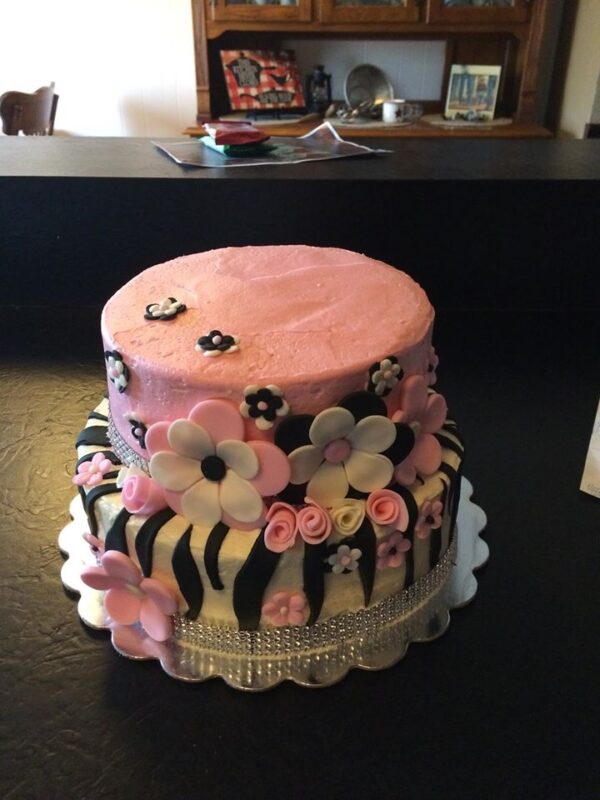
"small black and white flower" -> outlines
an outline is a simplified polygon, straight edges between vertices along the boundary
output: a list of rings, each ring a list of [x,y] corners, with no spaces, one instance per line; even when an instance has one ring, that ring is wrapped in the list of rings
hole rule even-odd
[[[129,413],[130,414],[125,414],[125,417],[131,425],[131,434],[133,437],[139,444],[141,448],[146,449],[145,439],[148,429],[146,425],[140,420],[138,415]]]
[[[104,355],[107,362],[107,372],[109,380],[114,384],[120,393],[125,392],[129,381],[129,371],[123,360],[121,354],[117,351],[105,351]]]
[[[388,395],[403,377],[404,373],[397,360],[394,356],[388,356],[380,362],[373,364],[369,371],[369,390],[382,397]]]
[[[224,334],[220,331],[215,329],[211,331],[206,335],[199,338],[195,347],[197,351],[202,352],[204,356],[213,357],[228,353],[233,353],[239,351],[239,341],[238,337]]]
[[[146,311],[143,317],[148,320],[172,320],[177,315],[186,310],[186,305],[173,297],[168,297],[157,303],[152,303],[146,306]]]
[[[273,427],[276,417],[281,417],[289,414],[289,407],[282,395],[281,389],[275,385],[270,384],[260,389],[257,385],[249,385],[244,391],[244,401],[240,406],[240,412],[244,417],[253,419],[260,430],[267,430]]]
[[[347,574],[356,570],[359,566],[359,561],[362,555],[362,551],[358,548],[352,548],[347,544],[342,544],[338,545],[332,545],[329,549],[332,553],[325,559],[326,569],[335,574]]]

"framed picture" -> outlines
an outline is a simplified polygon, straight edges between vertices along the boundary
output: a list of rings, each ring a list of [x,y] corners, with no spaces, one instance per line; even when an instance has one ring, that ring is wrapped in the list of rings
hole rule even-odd
[[[233,111],[245,110],[254,111],[273,109],[284,109],[305,108],[305,103],[302,87],[295,58],[294,52],[290,50],[275,52],[270,51],[228,50],[220,52],[230,104]]]
[[[452,65],[445,107],[445,118],[480,121],[493,119],[497,98],[501,72],[501,66],[475,65]]]

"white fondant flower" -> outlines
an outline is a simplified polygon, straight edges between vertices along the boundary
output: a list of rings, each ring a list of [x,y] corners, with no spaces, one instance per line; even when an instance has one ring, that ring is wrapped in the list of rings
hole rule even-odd
[[[262,388],[256,385],[249,385],[244,391],[244,401],[240,406],[240,412],[244,417],[253,419],[258,429],[265,430],[272,428],[276,417],[281,417],[289,414],[289,407],[282,395],[281,389],[277,385],[270,384]]]
[[[143,316],[149,320],[172,320],[177,314],[186,310],[185,304],[172,297],[166,297],[158,303],[152,303],[146,306],[146,312]]]
[[[334,526],[337,532],[343,536],[351,536],[360,528],[365,516],[365,502],[360,500],[352,499],[344,499],[335,502],[330,511],[330,515]]]
[[[356,570],[359,565],[359,560],[362,555],[362,551],[357,548],[350,548],[346,543],[338,546],[337,550],[327,558],[327,563],[330,565],[332,573],[337,574],[348,573]]]
[[[104,355],[107,362],[107,372],[109,380],[113,383],[120,393],[124,392],[127,387],[129,379],[129,371],[122,358],[121,354],[117,351],[105,351]]]
[[[222,520],[232,526],[254,527],[265,512],[263,497],[273,495],[285,486],[289,477],[289,467],[285,455],[270,442],[245,442],[243,421],[236,409],[225,400],[208,400],[200,403],[192,409],[188,419],[178,419],[171,423],[156,423],[149,428],[146,440],[151,457],[149,467],[151,476],[166,492],[165,496],[169,505],[191,522],[211,526]]]
[[[381,454],[391,446],[396,436],[395,426],[387,417],[376,415],[367,416],[357,421],[348,409],[340,407],[326,409],[317,415],[311,425],[308,433],[311,444],[302,446],[290,453],[289,458],[292,472],[291,483],[296,484],[308,483],[306,494],[323,507],[330,507],[336,500],[345,498],[350,486],[359,491],[367,493],[386,486],[392,480],[393,466],[389,459]]]
[[[372,366],[370,372],[370,379],[373,391],[379,396],[386,396],[395,387],[403,376],[403,372],[396,358],[391,356]]]

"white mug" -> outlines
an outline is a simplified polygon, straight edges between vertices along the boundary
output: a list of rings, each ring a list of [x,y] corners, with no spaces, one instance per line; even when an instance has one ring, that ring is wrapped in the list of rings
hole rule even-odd
[[[390,99],[383,102],[382,121],[388,123],[394,123],[402,119],[402,106],[407,102],[403,99]]]
[[[422,106],[419,104],[406,102],[404,99],[390,99],[383,102],[382,118],[383,122],[391,124],[401,122],[408,122],[413,121],[422,115]]]

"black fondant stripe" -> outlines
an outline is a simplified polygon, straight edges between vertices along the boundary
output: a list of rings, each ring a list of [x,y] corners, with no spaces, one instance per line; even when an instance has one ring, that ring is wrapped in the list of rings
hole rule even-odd
[[[452,451],[461,457],[464,455],[464,447],[454,441],[448,437],[443,435],[444,434],[436,433],[435,437],[443,448],[446,448]]]
[[[452,467],[448,464],[443,461],[439,468],[439,471],[446,475],[449,479],[452,485],[456,481],[457,475],[457,471]]]
[[[105,415],[95,411],[93,411],[89,413],[88,418],[90,420],[98,420],[108,422],[108,417]]]
[[[450,537],[451,540],[454,533],[459,506],[461,489],[462,469],[462,462],[457,471],[452,493],[452,509],[451,514]]]
[[[398,493],[405,500],[409,515],[409,521],[406,532],[403,533],[404,537],[411,542],[412,546],[410,550],[406,553],[405,564],[405,579],[404,588],[406,588],[414,582],[414,531],[419,515],[419,510],[415,499],[411,492],[405,487],[399,485],[395,485],[391,488]]]
[[[450,423],[452,422],[447,421],[442,428],[442,431],[446,431],[452,434],[456,438],[458,439],[464,450],[465,446],[465,441],[463,435],[459,432],[457,427],[455,423]]]
[[[126,536],[126,525],[132,514],[124,507],[116,517],[105,538],[105,550],[115,550],[129,556],[129,553]]]
[[[153,548],[154,542],[162,526],[175,516],[175,512],[171,508],[166,508],[149,517],[142,525],[136,537],[135,544],[135,548],[142,572],[145,577],[150,577],[152,572],[153,554]]]
[[[222,522],[218,522],[212,529],[208,536],[205,547],[204,554],[204,564],[210,582],[213,589],[218,590],[224,589],[224,585],[221,581],[219,573],[218,558],[221,547],[226,536],[230,528]]]
[[[433,569],[439,560],[442,546],[442,527],[431,531],[430,540],[430,550],[429,555],[430,569]],[[446,503],[448,495],[449,484],[442,480],[443,487],[440,499],[443,505],[444,513],[446,510]]]
[[[103,457],[108,459],[112,464],[116,466],[120,466],[121,462],[114,452],[111,450],[98,450],[86,454],[79,458],[76,463],[76,471],[81,464],[85,462],[91,461],[97,453],[101,453]]]
[[[98,426],[89,426],[83,429],[79,434],[76,441],[76,447],[85,445],[87,446],[110,447],[110,443],[107,437],[107,426],[102,425]]]
[[[233,603],[234,611],[238,620],[240,630],[256,630],[259,624],[264,593],[276,567],[281,554],[270,551],[264,543],[264,528],[257,537],[248,557],[236,576],[234,583],[233,596]]]
[[[186,617],[193,620],[197,618],[201,609],[204,595],[204,590],[199,572],[191,551],[190,542],[193,528],[191,524],[177,542],[172,555],[172,568],[182,594],[188,606]]]
[[[369,605],[372,593],[375,575],[376,559],[376,537],[370,520],[365,516],[361,525],[354,535],[357,546],[361,551],[361,556],[358,562],[358,568],[363,588],[365,608]]]
[[[314,624],[317,620],[322,608],[324,597],[324,563],[327,551],[327,545],[323,542],[318,544],[304,544],[303,574],[303,580],[304,584],[303,589],[309,603],[310,613],[307,624]]]
[[[113,482],[98,485],[92,488],[86,495],[84,503],[90,525],[90,532],[96,537],[98,530],[98,525],[95,513],[95,504],[100,498],[108,494],[120,492],[122,490]]]

